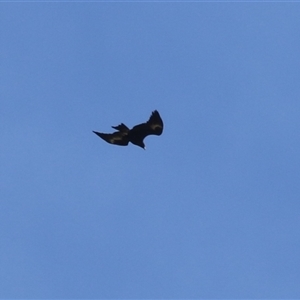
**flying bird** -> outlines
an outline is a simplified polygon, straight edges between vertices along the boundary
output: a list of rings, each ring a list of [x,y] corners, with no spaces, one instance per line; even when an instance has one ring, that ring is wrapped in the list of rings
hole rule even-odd
[[[117,131],[110,134],[102,133],[94,131],[93,132],[108,143],[121,146],[127,146],[129,142],[133,143],[135,145],[145,149],[145,145],[143,141],[148,135],[161,135],[163,131],[163,122],[157,110],[152,112],[152,113],[149,119],[146,123],[139,124],[130,129],[123,123],[117,126],[113,126],[111,127],[117,130]]]

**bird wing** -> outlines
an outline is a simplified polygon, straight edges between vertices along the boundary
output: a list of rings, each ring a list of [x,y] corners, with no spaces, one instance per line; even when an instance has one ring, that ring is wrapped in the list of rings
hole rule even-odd
[[[161,135],[163,131],[163,122],[157,110],[156,110],[152,112],[152,114],[146,124],[148,125],[150,133],[148,134]]]
[[[115,132],[111,134],[107,134],[94,131],[93,131],[94,133],[107,142],[111,144],[113,144],[123,146],[127,146],[129,142],[128,135],[126,132],[120,132],[122,131]]]
[[[134,126],[128,133],[128,138],[130,142],[143,148],[145,147],[143,142],[144,138],[148,136],[149,135],[161,135],[163,130],[163,122],[158,112],[155,109],[147,122]]]
[[[152,112],[152,114],[149,119],[146,123],[139,124],[133,127],[130,131],[130,136],[137,136],[140,138],[144,139],[146,136],[151,135],[161,135],[163,131],[163,122],[157,110],[156,110]]]

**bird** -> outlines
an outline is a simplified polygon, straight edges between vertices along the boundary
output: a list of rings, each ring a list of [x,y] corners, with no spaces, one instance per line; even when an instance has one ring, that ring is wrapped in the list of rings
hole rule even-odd
[[[159,113],[157,110],[154,110],[151,115],[149,119],[146,123],[142,123],[137,125],[130,129],[123,123],[117,126],[111,126],[118,131],[108,134],[109,133],[104,133],[93,131],[94,133],[108,143],[121,146],[127,146],[130,142],[135,145],[145,149],[144,139],[149,135],[158,135],[158,136],[162,134],[164,125]]]

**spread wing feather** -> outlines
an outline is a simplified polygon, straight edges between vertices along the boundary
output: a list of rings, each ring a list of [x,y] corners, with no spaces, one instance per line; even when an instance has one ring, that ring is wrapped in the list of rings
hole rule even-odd
[[[113,144],[123,146],[127,146],[129,142],[128,135],[129,134],[120,131],[110,134],[101,133],[99,132],[93,131],[94,133],[107,142],[111,144]]]

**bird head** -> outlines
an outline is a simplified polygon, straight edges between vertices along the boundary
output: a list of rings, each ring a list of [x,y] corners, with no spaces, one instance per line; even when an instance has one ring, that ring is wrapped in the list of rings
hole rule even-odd
[[[144,149],[145,151],[146,149],[146,147],[144,143],[142,141],[142,143],[138,145],[140,147]]]
[[[134,143],[134,144],[144,149],[144,151],[146,147],[145,146],[144,142],[142,141],[137,141],[139,142],[136,141],[132,143]]]

